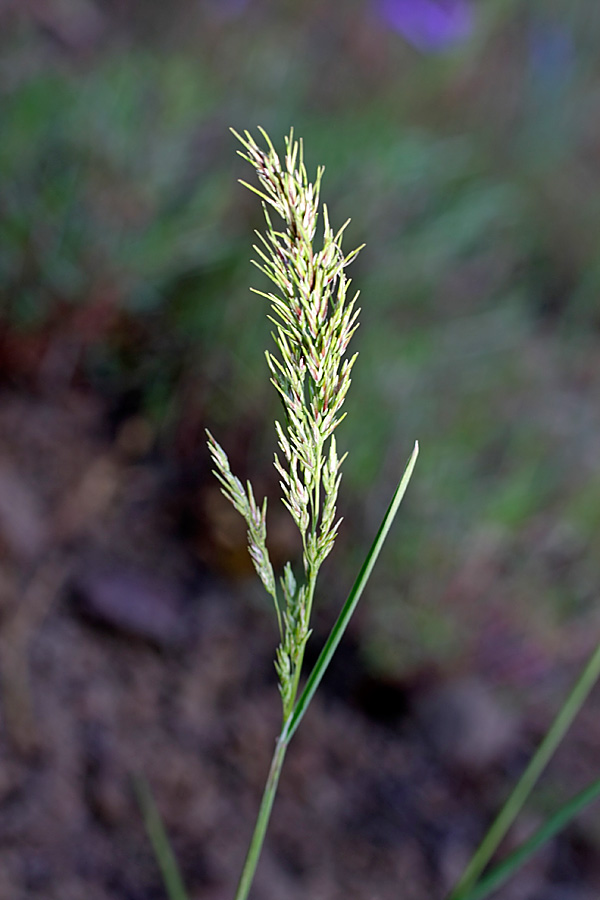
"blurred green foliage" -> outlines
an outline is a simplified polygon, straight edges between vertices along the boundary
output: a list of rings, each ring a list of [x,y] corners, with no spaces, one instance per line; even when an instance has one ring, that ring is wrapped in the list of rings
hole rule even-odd
[[[368,2],[349,3],[344,17],[308,0],[271,9],[261,3],[174,5],[167,20],[157,4],[131,4],[131,18],[109,23],[87,55],[67,50],[22,13],[5,27],[0,150],[0,331],[5,335],[54,332],[78,309],[104,310],[87,322],[77,367],[91,383],[114,392],[137,391],[146,410],[158,423],[184,419],[200,396],[203,419],[232,424],[240,417],[271,418],[276,403],[266,392],[262,351],[269,336],[262,303],[247,290],[261,279],[249,264],[251,231],[260,213],[234,182],[240,171],[227,129],[264,125],[274,137],[294,127],[305,140],[308,166],[327,165],[323,191],[335,224],[352,215],[348,244],[367,243],[352,273],[362,292],[362,325],[355,343],[361,354],[340,440],[351,448],[346,483],[358,511],[347,552],[370,536],[416,436],[423,449],[389,565],[382,569],[371,616],[373,654],[393,666],[456,650],[466,614],[446,588],[486,549],[497,569],[493,604],[516,600],[515,615],[525,629],[529,623],[521,599],[559,620],[567,608],[587,616],[600,585],[598,494],[600,285],[599,17],[593,3],[482,2],[470,41],[446,54],[419,53],[378,19]],[[502,561],[519,546],[541,564],[522,564],[518,579]],[[557,570],[541,565],[555,534],[565,534]],[[4,378],[17,379],[4,361]]]

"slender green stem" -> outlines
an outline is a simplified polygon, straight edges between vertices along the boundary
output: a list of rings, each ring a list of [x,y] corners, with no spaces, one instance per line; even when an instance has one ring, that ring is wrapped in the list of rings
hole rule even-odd
[[[447,900],[466,900],[470,895],[482,873],[520,811],[552,756],[568,730],[578,712],[600,675],[600,643],[586,665],[582,673],[529,764],[450,895]]]
[[[246,900],[251,887],[262,848],[283,764],[289,741],[283,738],[283,733],[277,740],[255,827],[235,896],[235,900]]]

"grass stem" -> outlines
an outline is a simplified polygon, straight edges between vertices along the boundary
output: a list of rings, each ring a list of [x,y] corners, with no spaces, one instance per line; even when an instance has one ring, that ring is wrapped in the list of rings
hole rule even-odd
[[[235,900],[246,900],[250,890],[264,841],[279,780],[289,741],[285,740],[281,734],[276,744],[255,827],[235,896]]]

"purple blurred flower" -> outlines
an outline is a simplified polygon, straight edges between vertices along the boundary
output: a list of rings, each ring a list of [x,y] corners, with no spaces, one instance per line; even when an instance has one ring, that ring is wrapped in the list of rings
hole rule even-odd
[[[377,0],[377,10],[381,18],[391,27],[403,35],[408,41],[421,50],[436,52],[440,52],[465,39],[471,34],[473,27],[473,10],[470,0]]]

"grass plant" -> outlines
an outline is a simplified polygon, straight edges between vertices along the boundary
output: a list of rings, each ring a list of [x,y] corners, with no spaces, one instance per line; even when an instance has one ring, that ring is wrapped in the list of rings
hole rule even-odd
[[[260,130],[266,147],[262,148],[248,132],[236,136],[244,148],[239,153],[254,168],[260,187],[241,182],[261,198],[266,224],[265,234],[258,232],[255,266],[275,284],[275,292],[254,291],[270,302],[275,352],[265,352],[271,381],[280,396],[283,416],[275,425],[279,451],[273,461],[279,475],[283,501],[299,531],[302,543],[302,572],[296,573],[290,560],[277,578],[270,559],[267,541],[267,501],[257,502],[251,482],[245,484],[232,472],[226,452],[208,431],[208,446],[223,493],[246,521],[249,553],[262,584],[274,603],[280,642],[274,657],[282,705],[282,720],[253,834],[234,899],[245,900],[250,893],[271,813],[287,749],[325,673],[367,583],[412,476],[419,450],[417,443],[353,587],[302,690],[300,684],[318,574],[335,541],[341,520],[335,514],[344,458],[338,454],[334,431],[344,416],[342,411],[356,357],[346,355],[358,323],[357,293],[351,295],[346,269],[362,248],[344,254],[341,241],[348,222],[334,232],[325,205],[320,212],[320,189],[323,169],[319,167],[314,183],[309,180],[303,157],[303,143],[288,135],[282,160],[264,130]],[[534,835],[502,862],[489,869],[489,864],[600,675],[600,645],[591,657],[533,757],[447,900],[480,900],[493,894],[528,858],[600,795],[600,780],[594,782],[550,817]],[[185,889],[156,806],[146,785],[141,781],[136,788],[148,831],[170,900],[186,900]],[[319,214],[323,220],[321,248],[315,246]]]
[[[417,444],[368,557],[300,697],[299,686],[319,570],[334,545],[340,523],[335,512],[345,454],[339,456],[334,431],[345,415],[342,411],[356,357],[347,355],[348,346],[358,325],[357,293],[350,295],[350,280],[344,271],[362,248],[343,254],[342,240],[348,221],[335,233],[331,226],[326,205],[320,214],[320,188],[323,170],[319,167],[314,183],[309,180],[303,157],[303,145],[289,132],[284,159],[280,159],[266,132],[260,130],[267,148],[262,149],[250,134],[236,135],[243,147],[239,154],[255,168],[260,187],[241,182],[261,198],[267,231],[258,235],[255,266],[275,284],[276,292],[254,291],[271,302],[275,354],[267,350],[266,357],[272,383],[281,398],[283,417],[275,425],[279,449],[274,462],[280,477],[283,501],[300,533],[302,544],[302,577],[297,578],[290,561],[277,582],[267,547],[267,502],[257,503],[250,482],[245,487],[231,471],[225,451],[209,432],[207,441],[224,494],[246,521],[249,552],[257,573],[274,604],[280,639],[275,661],[282,703],[282,722],[254,832],[235,898],[241,900],[248,896],[263,843],[287,747],[320,682],[359,599],[410,480],[418,452]],[[321,248],[315,246],[319,216],[323,219]],[[274,212],[283,224],[283,230],[272,218]]]

